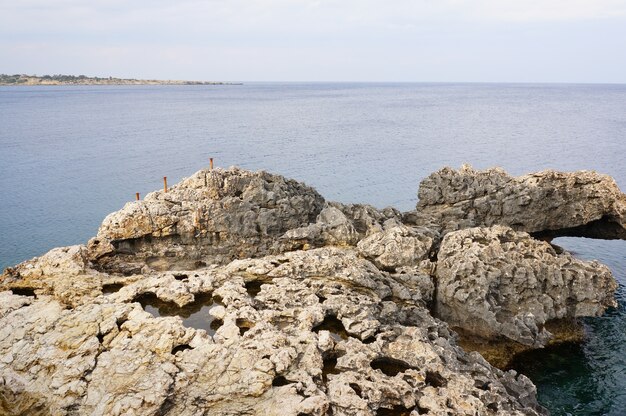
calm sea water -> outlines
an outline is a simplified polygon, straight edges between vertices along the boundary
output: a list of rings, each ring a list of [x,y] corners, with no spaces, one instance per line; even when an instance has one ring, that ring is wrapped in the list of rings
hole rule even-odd
[[[59,246],[82,243],[95,234],[103,217],[134,198],[135,192],[143,194],[161,187],[163,175],[171,184],[207,165],[209,157],[215,157],[216,165],[268,170],[301,180],[317,188],[327,199],[345,202],[365,202],[380,207],[391,205],[403,210],[414,208],[419,181],[444,165],[455,167],[467,162],[480,169],[498,165],[515,175],[548,168],[563,170],[593,169],[612,175],[626,191],[626,85],[402,84],[249,84],[241,86],[0,87],[0,269]],[[620,307],[601,318],[587,320],[589,342],[566,351],[547,351],[524,369],[538,385],[541,401],[556,414],[589,415],[622,415],[626,406],[626,242],[567,238],[556,242],[586,258],[597,258],[611,267],[620,283]]]

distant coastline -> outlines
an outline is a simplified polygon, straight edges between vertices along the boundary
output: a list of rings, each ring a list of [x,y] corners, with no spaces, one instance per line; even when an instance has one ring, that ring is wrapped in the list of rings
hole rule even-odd
[[[11,75],[5,74],[0,74],[0,86],[10,86],[21,85],[25,86],[46,85],[242,85],[242,83],[207,81],[160,80],[128,79],[110,77],[90,77],[83,75],[41,75],[43,76],[20,74]]]

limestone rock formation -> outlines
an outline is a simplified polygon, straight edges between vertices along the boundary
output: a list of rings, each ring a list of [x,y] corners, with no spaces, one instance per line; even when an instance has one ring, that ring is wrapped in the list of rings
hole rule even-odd
[[[378,268],[389,270],[394,270],[399,267],[415,265],[424,260],[428,260],[433,254],[439,239],[439,234],[434,230],[423,227],[410,227],[402,224],[398,225],[391,226],[381,232],[373,234],[359,242],[357,246],[360,254],[374,262]]]
[[[140,272],[144,264],[156,269],[191,268],[215,262],[224,263],[236,258],[257,257],[267,254],[271,245],[288,230],[307,225],[314,221],[324,206],[324,199],[313,189],[297,182],[264,172],[250,172],[235,168],[200,171],[167,190],[149,193],[144,200],[127,203],[122,210],[111,214],[104,219],[97,236],[89,245],[105,270],[120,271],[128,274]],[[99,248],[104,245],[114,250],[106,252]]]
[[[303,227],[298,228],[287,231],[281,238],[281,247],[278,251],[286,251],[306,247],[321,247],[327,245],[354,245],[359,241],[359,236],[353,224],[343,212],[334,206],[326,206],[320,213],[317,218],[316,222]]]
[[[437,314],[454,326],[491,338],[506,337],[526,345],[541,346],[548,337],[543,324],[553,318],[599,315],[611,303],[615,284],[608,269],[597,263],[579,261],[526,234],[504,227],[457,229],[501,223],[532,232],[590,229],[608,238],[622,237],[625,199],[610,179],[593,173],[563,174],[548,172],[515,179],[498,170],[481,172],[443,170],[421,183],[419,210],[403,214],[394,209],[328,202],[309,186],[275,175],[232,168],[200,171],[164,192],[154,192],[108,216],[89,244],[56,249],[7,270],[0,276],[0,414],[13,415],[350,415],[417,414],[494,415],[539,415],[547,412],[537,404],[535,387],[525,376],[493,368],[479,353],[466,353],[456,343],[457,336]]]
[[[401,213],[392,208],[380,210],[368,205],[356,204],[345,205],[334,202],[329,202],[317,217],[316,222],[300,228],[290,230],[283,235],[278,242],[276,251],[281,252],[306,247],[321,247],[329,245],[346,246],[354,246],[361,240],[385,229],[401,224]]]
[[[276,415],[373,415],[391,411],[415,414],[491,414],[534,415],[546,413],[536,402],[534,385],[522,375],[493,369],[478,353],[467,354],[456,346],[446,324],[432,317],[424,307],[421,293],[411,293],[400,302],[394,301],[394,286],[401,284],[394,276],[380,270],[350,249],[324,248],[256,259],[238,260],[224,266],[181,272],[156,272],[147,276],[117,277],[124,286],[115,293],[100,294],[69,310],[53,295],[22,296],[0,291],[0,396],[12,398],[0,404],[0,413],[11,415],[26,414],[152,415],[241,414]],[[134,301],[147,294],[181,305],[194,303],[205,292],[215,300],[209,311],[214,320],[210,330],[185,327],[179,317],[154,317]]]
[[[418,194],[417,212],[413,213],[412,220],[422,224],[438,224],[445,232],[478,226],[507,225],[517,230],[540,234],[549,237],[568,235],[608,239],[626,239],[626,196],[622,194],[612,178],[592,171],[566,173],[549,170],[514,178],[498,168],[478,172],[465,164],[459,171],[446,168],[432,174],[421,182]]]
[[[393,220],[396,225],[400,223],[401,213],[391,208],[381,210],[365,205],[347,205],[326,202],[314,189],[284,177],[263,172],[250,172],[235,168],[200,171],[164,192],[159,191],[148,194],[143,201],[128,202],[122,210],[105,217],[96,237],[88,243],[90,259],[95,260],[102,270],[127,274],[140,273],[144,267],[160,270],[194,268],[213,263],[223,264],[237,258],[257,257],[305,248],[323,247],[328,245],[351,246],[372,233],[382,230],[385,221]]]
[[[33,295],[31,296],[54,295],[59,301],[68,306],[73,307],[84,302],[83,298],[92,298],[100,293],[101,281],[107,279],[107,275],[93,269],[88,258],[88,251],[85,246],[77,245],[68,247],[56,248],[41,256],[25,262],[13,268],[9,268],[5,271],[0,280],[0,290],[10,287],[15,293]]]
[[[529,346],[542,347],[548,340],[551,334],[543,328],[547,320],[601,315],[608,306],[616,306],[614,295],[617,285],[609,269],[595,261],[589,262],[575,259],[568,253],[558,254],[550,244],[534,239],[526,232],[517,232],[508,227],[496,226],[489,228],[472,228],[448,233],[443,239],[438,255],[436,278],[438,283],[436,298],[438,315],[453,327],[458,327],[484,338],[495,338],[503,336]]]

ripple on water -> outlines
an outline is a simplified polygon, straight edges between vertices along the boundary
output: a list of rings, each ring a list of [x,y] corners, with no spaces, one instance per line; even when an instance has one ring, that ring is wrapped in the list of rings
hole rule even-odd
[[[0,87],[0,162],[4,183],[11,184],[11,196],[0,200],[0,269],[41,254],[53,247],[82,243],[90,239],[104,216],[122,207],[125,202],[160,186],[160,178],[167,175],[172,183],[207,165],[208,156],[216,157],[217,166],[237,165],[250,169],[265,169],[307,182],[328,199],[348,203],[369,203],[381,208],[390,204],[402,210],[413,209],[417,200],[415,192],[420,180],[445,165],[456,167],[467,162],[481,169],[497,165],[516,175],[548,168],[561,170],[594,169],[612,175],[623,190],[626,185],[626,140],[626,85],[411,84],[248,84],[234,88],[226,86],[155,87],[148,89],[138,86],[101,87]],[[626,408],[625,353],[626,315],[622,306],[607,317],[587,321],[589,337],[581,353],[569,358],[590,372],[581,383],[572,382],[551,390],[549,368],[559,373],[564,368],[545,365],[546,372],[533,375],[542,401],[558,416],[564,407],[573,415],[620,414]],[[556,243],[580,255],[595,258],[610,266],[621,285],[620,305],[624,305],[626,242],[600,242],[584,239],[555,239]],[[586,399],[607,404],[603,407],[583,404]],[[560,397],[572,404],[557,408]],[[293,324],[287,321],[276,321],[281,328]],[[250,286],[252,298],[258,288]],[[209,320],[201,319],[204,330]]]

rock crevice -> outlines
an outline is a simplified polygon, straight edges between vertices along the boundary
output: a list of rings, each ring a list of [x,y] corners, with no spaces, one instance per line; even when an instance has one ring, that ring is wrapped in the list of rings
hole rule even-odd
[[[529,347],[543,347],[551,336],[545,325],[552,320],[599,315],[614,303],[615,282],[609,270],[598,263],[579,260],[532,236],[586,227],[598,220],[610,228],[595,227],[599,237],[623,239],[624,197],[608,177],[588,172],[565,174],[550,171],[514,179],[498,169],[479,173],[466,167],[458,171],[443,169],[422,182],[417,210],[409,213],[329,202],[307,185],[267,173],[232,169],[202,170],[166,191],[155,192],[106,217],[96,236],[87,245],[60,248],[6,270],[0,278],[0,414],[178,415],[227,414],[288,415],[378,415],[383,414],[538,415],[547,413],[537,402],[535,387],[525,376],[493,367],[480,354],[460,349],[454,329],[496,341],[503,339]],[[166,310],[156,306],[157,301],[171,306]]]

